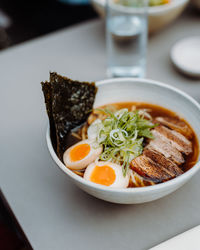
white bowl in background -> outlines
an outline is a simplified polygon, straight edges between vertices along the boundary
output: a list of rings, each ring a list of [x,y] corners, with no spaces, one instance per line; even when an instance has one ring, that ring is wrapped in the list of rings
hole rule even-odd
[[[170,53],[171,59],[174,65],[181,71],[185,74],[189,76],[200,78],[200,52],[199,54],[200,48],[200,36],[194,36],[190,37],[187,37],[180,40],[175,43],[172,48]]]
[[[170,0],[172,1],[168,4],[161,5],[157,6],[153,6],[148,8],[149,28],[149,32],[152,33],[157,31],[163,28],[177,18],[182,12],[186,6],[189,1],[190,0]],[[106,0],[91,0],[91,2],[94,8],[99,14],[101,17],[105,17],[105,10]],[[196,1],[200,1],[200,0],[196,0]]]
[[[106,104],[118,102],[135,102],[133,101],[147,102],[165,107],[177,113],[188,121],[195,131],[199,141],[200,141],[200,128],[199,124],[200,112],[200,106],[194,99],[183,92],[171,86],[151,80],[145,79],[123,78],[116,79],[110,79],[97,82],[98,90],[95,100],[94,107],[97,107]],[[88,181],[77,175],[67,168],[58,158],[52,146],[49,128],[47,130],[46,137],[48,148],[53,159],[59,168],[73,180],[75,184],[88,193],[100,199],[115,203],[126,204],[131,204],[142,203],[152,201],[167,195],[171,193],[180,187],[190,179],[200,168],[200,162],[199,162],[189,170],[180,176],[166,182],[152,186],[123,189],[114,189]]]

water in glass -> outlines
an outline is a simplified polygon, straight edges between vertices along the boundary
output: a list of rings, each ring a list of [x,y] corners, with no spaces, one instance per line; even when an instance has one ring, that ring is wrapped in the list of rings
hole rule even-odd
[[[147,19],[145,7],[139,11],[133,11],[137,8],[125,7],[123,13],[123,9],[119,11],[117,7],[113,9],[108,4],[107,9],[107,23],[106,27],[107,51],[107,67],[108,75],[114,77],[145,77],[146,59],[147,35]],[[126,11],[127,8],[131,8],[131,11]]]

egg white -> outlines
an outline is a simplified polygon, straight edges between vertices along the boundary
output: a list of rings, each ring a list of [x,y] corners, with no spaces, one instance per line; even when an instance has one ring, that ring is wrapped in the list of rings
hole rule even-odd
[[[89,165],[88,166],[85,171],[83,178],[89,181],[92,181],[90,180],[93,170],[94,170],[96,166],[107,166],[111,167],[114,171],[116,176],[115,181],[109,186],[107,187],[118,188],[127,188],[129,184],[129,178],[130,178],[129,174],[125,174],[127,175],[124,177],[122,171],[122,166],[119,165],[111,162],[101,161],[96,161],[98,162],[94,162]]]
[[[78,143],[75,144],[69,148],[64,152],[63,159],[65,165],[69,168],[75,170],[80,170],[86,168],[90,163],[94,162],[101,153],[102,151],[102,146],[97,145],[93,140],[86,139],[88,140],[83,140]],[[70,157],[70,153],[71,149],[81,144],[89,144],[90,146],[90,151],[88,155],[84,158],[78,161],[71,161]]]

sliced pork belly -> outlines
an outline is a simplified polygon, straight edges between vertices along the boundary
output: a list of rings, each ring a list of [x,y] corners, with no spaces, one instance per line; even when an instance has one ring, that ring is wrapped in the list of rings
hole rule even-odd
[[[154,129],[153,131],[152,129],[152,133],[155,138],[151,140],[150,141],[147,147],[156,151],[164,155],[166,158],[171,160],[178,165],[180,165],[184,163],[184,159],[182,155],[175,147],[171,145],[165,137],[159,133]]]
[[[157,117],[156,116],[155,121],[172,129],[180,133],[185,136],[189,139],[191,139],[193,137],[193,133],[189,126],[182,120],[177,117]]]
[[[160,183],[168,180],[174,177],[176,177],[172,174],[171,174],[163,168],[154,162],[149,158],[142,154],[136,158],[131,162],[131,166],[132,170],[136,172],[137,174],[141,176],[146,180],[151,181],[155,183]]]
[[[189,155],[192,151],[192,144],[190,140],[194,134],[188,125],[177,117],[169,118],[171,117],[156,117],[155,122],[161,124],[152,130],[151,129],[154,139],[149,140],[141,155],[134,159],[131,163],[131,168],[133,171],[132,182],[134,186],[142,186],[146,185],[145,180],[150,185],[167,181],[176,177],[183,174],[183,170],[178,166],[185,162],[184,155]]]
[[[178,132],[173,130],[169,129],[168,128],[161,125],[155,128],[156,132],[160,134],[161,138],[163,135],[169,143],[179,151],[182,153],[184,153],[186,155],[190,154],[192,151],[192,143],[184,136]]]
[[[183,172],[175,163],[170,160],[166,158],[160,153],[152,149],[150,149],[146,148],[145,150],[144,148],[143,154],[161,167],[163,168],[174,177],[178,176],[182,174],[183,174]]]

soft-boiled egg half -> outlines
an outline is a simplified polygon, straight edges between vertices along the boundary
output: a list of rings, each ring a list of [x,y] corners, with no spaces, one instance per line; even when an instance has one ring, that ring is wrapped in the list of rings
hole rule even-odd
[[[115,188],[125,188],[128,186],[129,182],[129,176],[127,173],[125,177],[124,177],[122,172],[122,168],[120,165],[112,163],[112,162],[97,161],[92,163],[86,168],[83,178],[89,181],[99,184]]]
[[[82,140],[82,141],[72,146],[66,150],[63,156],[63,160],[66,166],[71,169],[76,170],[80,170],[86,168],[90,163],[94,162],[101,153],[102,151],[102,146],[97,145],[94,141],[90,140]]]

